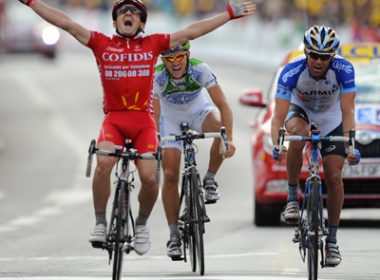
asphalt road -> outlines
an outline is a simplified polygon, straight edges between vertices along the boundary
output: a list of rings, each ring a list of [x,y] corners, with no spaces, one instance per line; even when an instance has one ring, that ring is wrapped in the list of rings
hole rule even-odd
[[[0,56],[0,275],[0,279],[110,279],[111,271],[106,252],[93,249],[86,239],[94,224],[91,195],[91,180],[84,177],[87,150],[90,140],[97,137],[103,115],[101,108],[102,99],[100,83],[95,62],[90,51],[63,54],[55,61],[44,60],[37,56]],[[239,105],[238,96],[245,87],[268,88],[273,73],[265,69],[246,68],[214,62],[208,62],[216,73],[234,111],[236,155],[225,163],[217,176],[223,197],[217,204],[208,206],[208,212],[212,222],[206,225],[205,243],[206,261],[206,274],[202,279],[225,279],[282,280],[306,278],[306,265],[302,263],[297,246],[292,243],[293,229],[286,226],[275,228],[257,228],[252,223],[252,181],[249,139],[250,135],[249,123],[255,114],[253,109]],[[320,274],[321,279],[380,279],[380,270],[378,264],[380,257],[380,215],[378,210],[363,210],[359,211],[345,211],[343,225],[338,234],[343,258],[342,264],[337,268],[323,269]],[[142,257],[132,253],[124,259],[124,275],[126,279],[197,279],[198,275],[191,272],[189,263],[173,262],[165,255],[168,232],[161,202],[159,199],[149,221],[152,239],[152,250]],[[203,173],[206,169],[209,142],[199,144],[198,164]],[[139,192],[136,188],[134,196]]]

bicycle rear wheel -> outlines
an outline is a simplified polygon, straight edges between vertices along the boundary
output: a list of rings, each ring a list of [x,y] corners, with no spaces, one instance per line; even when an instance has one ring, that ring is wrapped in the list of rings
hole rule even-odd
[[[124,209],[126,196],[125,190],[126,186],[126,182],[121,180],[119,187],[115,196],[114,214],[112,223],[114,228],[114,237],[113,260],[113,270],[112,279],[117,280],[121,279],[122,266],[123,256],[123,250],[125,234],[125,226],[123,220],[127,214]]]
[[[192,193],[193,197],[192,202],[193,200],[193,218],[195,222],[193,225],[193,231],[194,235],[195,247],[197,255],[199,270],[200,275],[204,275],[205,266],[204,251],[204,242],[203,238],[204,230],[204,213],[205,215],[204,206],[204,200],[202,194],[201,196],[199,177],[196,171],[192,170],[191,174],[192,188],[193,192]]]
[[[308,231],[307,254],[308,276],[308,280],[317,280],[318,276],[318,269],[319,235],[319,229],[321,221],[319,217],[319,205],[320,199],[319,190],[320,180],[317,178],[313,178],[311,188],[311,195],[309,198],[307,207],[308,213],[309,230]]]

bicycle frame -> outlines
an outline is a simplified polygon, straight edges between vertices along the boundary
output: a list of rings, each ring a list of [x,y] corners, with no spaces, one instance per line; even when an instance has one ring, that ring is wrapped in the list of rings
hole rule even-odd
[[[190,130],[187,123],[182,123],[181,128],[182,134],[163,137],[160,142],[169,141],[183,141],[184,166],[182,172],[182,184],[180,198],[180,208],[186,208],[185,220],[180,223],[182,236],[184,256],[183,258],[173,259],[174,260],[183,260],[187,262],[186,250],[189,250],[192,271],[195,272],[197,267],[197,259],[198,261],[199,271],[200,275],[204,275],[204,271],[205,267],[204,262],[204,248],[203,235],[205,232],[204,223],[211,221],[207,216],[206,211],[203,193],[203,189],[200,178],[200,175],[197,169],[195,145],[193,141],[197,139],[212,138],[220,137],[223,141],[223,150],[225,151],[227,147],[227,141],[224,127],[222,127],[220,133],[195,133]],[[186,207],[182,207],[184,203]]]
[[[133,248],[133,243],[135,239],[135,226],[130,203],[130,194],[134,187],[134,174],[135,170],[130,171],[130,161],[137,159],[157,159],[157,170],[159,175],[159,169],[161,156],[160,149],[155,153],[138,154],[137,150],[133,149],[129,140],[126,140],[124,147],[115,147],[115,152],[106,151],[97,149],[95,140],[92,140],[90,144],[88,162],[85,176],[89,177],[91,173],[92,154],[111,157],[115,157],[119,159],[116,166],[115,172],[116,180],[115,184],[116,186],[110,219],[110,223],[105,243],[101,244],[93,243],[93,247],[107,250],[109,255],[109,263],[113,260],[113,274],[112,279],[117,280],[121,279],[122,263],[124,252],[128,255]]]
[[[292,242],[299,243],[299,252],[304,263],[307,257],[308,275],[308,280],[317,280],[318,274],[318,251],[320,251],[321,257],[320,266],[325,268],[323,247],[324,243],[322,237],[328,234],[323,215],[323,209],[322,186],[321,179],[319,173],[319,166],[318,162],[320,146],[322,141],[329,141],[349,143],[350,150],[354,151],[354,146],[355,130],[350,130],[349,137],[339,136],[331,136],[321,137],[320,132],[317,128],[316,124],[311,124],[311,137],[292,135],[285,136],[285,130],[280,128],[279,135],[279,141],[280,149],[282,149],[284,141],[298,141],[310,143],[310,149],[309,175],[306,180],[304,197],[301,209],[300,219],[298,225],[295,229],[295,234]]]

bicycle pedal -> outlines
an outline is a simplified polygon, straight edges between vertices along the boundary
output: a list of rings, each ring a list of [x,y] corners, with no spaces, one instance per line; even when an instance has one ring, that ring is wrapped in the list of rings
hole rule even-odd
[[[185,258],[181,256],[177,256],[175,257],[171,257],[172,261],[183,261],[184,259]]]
[[[106,245],[105,243],[101,242],[94,241],[96,242],[91,242],[92,247],[98,249],[105,249]]]
[[[218,201],[216,200],[207,200],[206,199],[205,204],[214,204]]]

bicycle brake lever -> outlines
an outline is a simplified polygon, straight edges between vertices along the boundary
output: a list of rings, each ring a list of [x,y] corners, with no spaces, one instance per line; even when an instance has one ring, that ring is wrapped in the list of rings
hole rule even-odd
[[[224,155],[227,150],[228,152],[228,148],[227,139],[226,131],[225,127],[221,127],[220,132],[222,140],[223,144],[222,142],[223,157],[224,159]]]
[[[94,140],[92,140],[89,147],[88,154],[89,152],[87,161],[86,174],[85,172],[86,177],[90,177],[91,175],[92,164],[93,154],[95,153],[96,149],[96,141]]]

